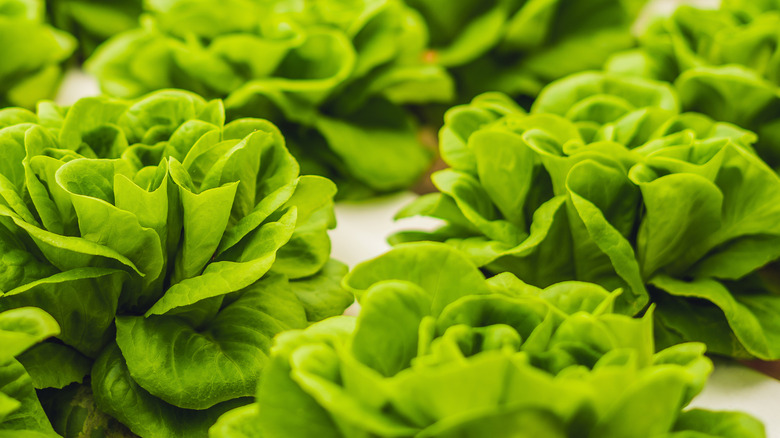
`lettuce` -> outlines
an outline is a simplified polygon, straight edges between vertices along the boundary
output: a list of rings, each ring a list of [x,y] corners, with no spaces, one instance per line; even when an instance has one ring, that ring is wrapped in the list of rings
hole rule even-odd
[[[252,395],[274,334],[341,313],[353,300],[338,284],[347,267],[329,259],[330,245],[327,230],[335,225],[333,211],[334,184],[323,177],[299,175],[298,164],[288,152],[278,128],[264,119],[240,119],[226,124],[221,100],[207,101],[189,92],[164,90],[134,101],[86,97],[67,109],[43,101],[36,114],[20,109],[0,110],[0,244],[4,255],[0,272],[0,310],[34,305],[48,311],[63,327],[55,343],[46,343],[32,349],[46,349],[46,354],[32,354],[24,363],[39,388],[61,388],[80,382],[89,374],[97,406],[139,435],[159,437],[200,436],[221,413],[246,402],[243,398]],[[58,425],[67,408],[59,402],[50,414]]]
[[[0,373],[0,437],[10,436],[48,437],[57,436],[47,418],[36,394],[32,379],[18,359],[21,354],[36,344],[52,336],[58,335],[60,331],[58,324],[52,317],[38,308],[28,307],[0,312]]]
[[[82,56],[87,56],[92,53],[97,46],[115,34],[138,27],[138,20],[142,10],[143,0],[116,0],[109,2],[97,0],[46,0],[50,20],[57,28],[65,30],[74,35],[79,41],[79,50]]]
[[[157,89],[174,87],[191,90],[207,97],[225,97],[228,118],[265,117],[284,130],[291,152],[300,160],[304,173],[330,176],[339,183],[342,197],[356,197],[408,187],[428,168],[432,155],[419,143],[410,113],[400,105],[451,99],[452,81],[441,67],[422,61],[428,31],[417,15],[398,0],[310,1],[275,0],[271,1],[241,0],[222,1],[180,0],[172,1],[149,1],[142,28],[120,34],[103,45],[85,65],[99,80],[105,94],[131,98]]]
[[[62,75],[61,63],[68,59],[74,51],[76,43],[73,37],[44,23],[45,12],[43,0],[0,0],[0,45],[3,49],[0,65],[0,108],[8,106],[20,106],[32,109],[39,100],[50,98],[55,94]]]
[[[435,62],[448,67],[456,78],[459,100],[464,102],[485,91],[499,91],[515,96],[535,97],[544,85],[556,79],[581,71],[601,68],[611,54],[633,47],[635,43],[630,28],[646,0],[460,0],[456,2],[444,0],[405,0],[408,4],[420,12],[431,31],[431,50],[428,56]]]
[[[702,388],[713,366],[700,343],[686,343],[655,353],[652,336],[652,309],[640,319],[612,313],[613,304],[620,291],[610,292],[594,284],[566,281],[541,290],[506,274],[486,280],[477,268],[456,250],[441,244],[424,243],[401,246],[384,255],[359,265],[343,281],[359,295],[363,310],[358,318],[338,317],[278,336],[258,390],[257,403],[226,413],[211,430],[211,438],[294,437],[508,437],[666,437],[701,436],[742,438],[766,436],[761,423],[745,414],[682,410]]]
[[[566,280],[590,281],[609,289],[625,289],[616,302],[618,312],[636,316],[653,303],[656,338],[661,347],[685,341],[703,341],[710,352],[738,358],[780,359],[780,294],[770,272],[760,269],[780,256],[780,179],[751,149],[755,134],[697,113],[679,113],[677,95],[669,85],[648,80],[597,73],[583,73],[555,82],[543,91],[528,114],[503,95],[489,94],[476,98],[471,104],[452,109],[440,134],[442,156],[452,168],[435,173],[431,178],[440,192],[422,196],[398,213],[397,218],[419,215],[439,218],[446,224],[432,232],[405,231],[392,237],[392,243],[424,240],[443,241],[466,252],[474,263],[492,273],[510,272],[534,286],[545,287]]]
[[[756,147],[760,155],[774,168],[780,167],[780,150],[776,145],[780,140],[780,57],[777,28],[780,24],[780,3],[774,0],[760,1],[724,0],[719,10],[703,10],[688,6],[678,8],[670,17],[657,20],[645,32],[640,39],[640,48],[617,55],[608,62],[607,69],[615,72],[673,81],[679,92],[683,107],[687,110],[700,112],[717,120],[730,122],[754,131],[760,136]]]

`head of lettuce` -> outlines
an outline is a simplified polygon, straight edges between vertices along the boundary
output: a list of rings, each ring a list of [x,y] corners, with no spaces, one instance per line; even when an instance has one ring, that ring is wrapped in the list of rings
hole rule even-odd
[[[541,289],[525,284],[509,273],[487,279],[463,254],[441,243],[406,244],[359,266],[345,278],[345,285],[356,293],[363,307],[360,317],[337,317],[278,336],[259,386],[256,403],[227,413],[211,430],[211,438],[301,438],[308,437],[347,438],[363,437],[444,438],[467,437],[526,438],[722,437],[763,438],[763,425],[745,414],[683,409],[702,388],[712,367],[701,343],[688,343],[655,352],[652,337],[652,310],[639,319],[611,313],[619,291],[610,292],[591,283],[565,282]]]
[[[427,215],[443,220],[444,226],[432,232],[405,232],[394,236],[393,241],[435,240],[445,242],[466,252],[476,264],[493,273],[512,272],[524,281],[542,288],[566,280],[592,281],[609,289],[621,288],[625,291],[616,301],[617,311],[635,316],[654,302],[657,341],[665,346],[684,341],[704,341],[710,352],[736,357],[780,358],[780,296],[772,273],[762,268],[780,257],[780,178],[753,150],[756,134],[698,113],[681,113],[678,95],[670,84],[588,71],[562,79],[544,89],[528,114],[504,95],[484,94],[469,104],[451,109],[440,133],[442,156],[451,167],[431,176],[439,192],[422,196],[397,216]]]
[[[289,148],[307,174],[326,175],[338,183],[340,197],[360,197],[411,187],[429,167],[433,155],[419,142],[413,117],[404,105],[449,101],[453,94],[453,82],[443,67],[423,60],[429,32],[422,19],[401,0],[263,0],[178,0],[146,2],[142,26],[115,36],[100,46],[84,67],[97,77],[105,94],[129,99],[159,89],[180,87],[210,98],[224,98],[229,121],[242,117],[262,117],[270,120],[284,130]]]
[[[197,436],[222,412],[243,403],[242,398],[252,395],[274,334],[341,312],[352,300],[338,285],[346,267],[329,259],[330,242],[326,231],[334,225],[332,206],[334,183],[320,177],[300,176],[297,162],[291,157],[277,128],[263,119],[242,119],[226,124],[221,100],[207,101],[190,92],[163,90],[133,102],[89,97],[67,108],[43,102],[35,113],[15,108],[0,111],[0,243],[3,255],[0,279],[0,310],[33,305],[49,312],[62,326],[56,342],[46,343],[47,355],[31,355],[24,367],[57,378],[41,379],[43,388],[62,388],[90,377],[96,405],[141,436]],[[51,414],[54,420],[67,404],[59,403]]]

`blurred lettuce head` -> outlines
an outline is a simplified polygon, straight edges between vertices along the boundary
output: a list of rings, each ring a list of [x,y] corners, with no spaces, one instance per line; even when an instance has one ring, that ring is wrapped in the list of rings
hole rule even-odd
[[[432,154],[421,145],[410,113],[402,105],[450,101],[453,91],[452,80],[441,66],[423,62],[428,33],[420,17],[400,0],[310,1],[276,0],[267,1],[247,0],[178,0],[148,2],[142,28],[120,34],[103,45],[86,64],[86,69],[95,75],[108,95],[131,98],[160,88],[184,88],[208,97],[224,97],[229,121],[243,117],[264,117],[284,130],[290,151],[299,159],[305,173],[333,176],[345,197],[358,197],[412,186],[430,164]]]
[[[118,33],[139,27],[139,17],[143,9],[144,0],[115,0],[111,1],[95,0],[46,0],[47,11],[49,19],[55,27],[66,31],[75,36],[78,41],[80,56],[85,57],[91,54],[101,43]]]
[[[50,312],[63,328],[56,343],[42,344],[48,353],[32,356],[24,366],[41,372],[42,388],[62,388],[90,376],[98,407],[142,436],[176,436],[183,431],[200,432],[223,411],[241,404],[240,398],[252,395],[274,334],[342,312],[353,300],[338,284],[347,267],[330,259],[329,229],[336,225],[333,213],[334,184],[323,177],[299,176],[298,164],[288,151],[277,127],[263,119],[240,119],[226,124],[223,105],[184,91],[164,90],[134,101],[87,97],[66,108],[43,101],[35,113],[16,108],[0,110],[0,139],[3,157],[0,167],[0,240],[4,254],[0,280],[0,310],[34,305]],[[62,366],[56,373],[37,363],[54,359]]]
[[[43,0],[0,0],[0,44],[3,48],[2,57],[0,61],[0,108],[8,106],[20,106],[32,109],[39,100],[52,98],[58,89],[62,74],[62,65],[72,54],[76,46],[76,41],[71,35],[45,24],[45,6]]]
[[[568,280],[591,281],[609,289],[625,290],[615,303],[619,312],[633,315],[644,311],[651,302],[657,306],[655,314],[657,341],[664,346],[687,340],[704,341],[711,352],[735,357],[780,358],[780,296],[763,267],[779,257],[780,179],[752,150],[755,134],[697,113],[680,113],[675,91],[667,84],[643,79],[588,72],[565,78],[545,88],[528,114],[501,94],[485,94],[467,105],[450,110],[440,134],[441,155],[451,167],[431,176],[439,192],[422,196],[397,214],[398,218],[421,215],[442,219],[445,225],[432,232],[407,231],[394,235],[391,242],[429,240],[445,242],[465,252],[476,264],[491,273],[510,272],[537,288]]]
[[[534,97],[549,82],[574,73],[594,69],[600,69],[611,54],[633,47],[635,42],[630,29],[646,0],[462,0],[455,2],[443,0],[407,0],[408,4],[420,12],[430,30],[431,60],[449,68],[457,80],[459,101],[465,101],[483,92],[490,91],[504,92],[512,96]]]
[[[760,156],[774,168],[780,165],[780,151],[777,146],[780,135],[780,95],[778,91],[780,84],[780,57],[777,28],[780,24],[780,3],[774,0],[760,1],[727,0],[722,2],[719,9],[709,10],[688,6],[680,6],[668,17],[657,18],[641,36],[639,48],[615,55],[606,65],[606,69],[618,73],[653,78],[673,82],[679,93],[684,110],[700,112],[717,120],[729,122],[756,132],[760,138],[756,148]]]
[[[359,318],[337,317],[278,336],[258,390],[256,403],[225,414],[210,431],[212,438],[231,437],[441,437],[484,436],[507,437],[636,436],[671,437],[699,434],[711,436],[764,437],[763,425],[745,414],[682,410],[701,389],[713,367],[700,343],[682,344],[656,353],[653,346],[652,309],[640,319],[612,313],[615,298],[620,294],[590,283],[564,282],[542,289],[525,284],[509,273],[486,280],[477,267],[455,249],[435,242],[401,245],[386,254],[357,266],[343,281],[358,296],[363,307]]]

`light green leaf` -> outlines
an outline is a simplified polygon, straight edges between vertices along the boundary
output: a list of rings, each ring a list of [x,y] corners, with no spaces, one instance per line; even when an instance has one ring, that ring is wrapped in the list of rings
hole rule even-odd
[[[467,294],[489,293],[489,289],[481,272],[460,253],[446,245],[431,243],[398,245],[394,250],[372,260],[364,262],[355,267],[344,279],[343,286],[356,294],[359,300],[370,286],[385,280],[398,280],[407,281],[419,286],[429,295],[432,302],[432,314],[437,315],[450,303]]]
[[[216,406],[208,410],[188,410],[175,407],[154,397],[137,385],[131,378],[118,347],[114,345],[107,347],[93,367],[92,382],[95,400],[102,410],[120,421],[136,434],[144,436],[152,435],[166,438],[205,437],[208,427],[213,424],[220,415],[229,410],[248,403],[246,399],[236,399]]]

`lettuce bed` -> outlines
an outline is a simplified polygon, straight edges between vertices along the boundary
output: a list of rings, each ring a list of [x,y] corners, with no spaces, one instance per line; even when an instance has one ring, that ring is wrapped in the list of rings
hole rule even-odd
[[[444,245],[427,243],[401,246],[378,258],[361,264],[345,278],[345,284],[357,293],[364,308],[359,318],[338,317],[278,336],[259,388],[255,404],[227,413],[211,430],[211,438],[384,437],[632,437],[764,437],[763,425],[745,414],[683,409],[701,389],[713,367],[700,343],[685,343],[655,353],[652,338],[652,309],[639,320],[611,312],[620,290],[610,293],[597,285],[575,282],[559,283],[543,290],[523,283],[509,273],[487,279],[462,254]]]
[[[133,102],[99,98],[82,99],[67,109],[43,101],[36,114],[16,108],[0,110],[0,242],[3,254],[0,279],[0,310],[34,306],[47,310],[62,326],[56,340],[31,348],[22,361],[35,383],[45,396],[57,399],[48,413],[60,433],[91,426],[74,407],[84,401],[63,402],[61,388],[83,395],[73,387],[90,376],[96,406],[142,436],[169,437],[199,437],[221,413],[247,402],[243,398],[252,395],[274,334],[341,313],[353,300],[338,284],[347,267],[329,259],[330,242],[326,231],[334,225],[332,200],[336,188],[327,178],[299,175],[298,165],[288,152],[278,128],[262,119],[241,119],[225,124],[221,100],[208,101],[184,91],[161,91]]]
[[[434,174],[432,180],[440,192],[423,196],[398,213],[398,217],[425,215],[445,220],[445,225],[434,232],[403,232],[392,237],[393,242],[424,240],[443,241],[465,252],[479,266],[492,273],[509,272],[540,288],[565,280],[591,281],[609,289],[624,288],[615,305],[620,313],[634,315],[644,311],[650,302],[655,303],[656,339],[661,347],[692,340],[706,343],[710,352],[739,358],[780,359],[780,295],[771,272],[761,268],[780,257],[780,179],[752,150],[755,134],[697,113],[679,113],[676,93],[668,84],[599,73],[585,73],[568,77],[545,88],[528,115],[503,95],[489,94],[478,97],[471,104],[450,110],[441,133],[441,153],[451,168]]]
[[[424,22],[399,0],[302,2],[289,0],[258,1],[254,0],[209,1],[179,0],[148,2],[142,28],[123,33],[101,46],[85,66],[98,78],[105,93],[120,97],[135,97],[154,90],[173,87],[191,90],[207,97],[225,97],[228,118],[264,117],[282,128],[292,153],[300,160],[304,172],[329,176],[338,182],[343,197],[357,197],[411,186],[429,166],[432,155],[419,143],[411,115],[401,104],[450,101],[452,94],[452,80],[441,67],[422,61],[428,36]]]
[[[684,7],[651,25],[636,44],[630,28],[646,0],[120,0],[0,0],[0,244],[0,438],[95,437],[210,438],[534,437],[763,438],[762,423],[743,413],[687,409],[714,367],[704,352],[737,358],[780,359],[780,199],[779,0],[726,0],[713,12]],[[423,146],[427,126],[444,104],[471,101],[447,111],[439,139],[440,155],[450,167],[431,176],[438,192],[422,196],[398,213],[398,219],[422,214],[444,222],[434,231],[404,231],[390,237],[395,249],[348,272],[346,266],[330,258],[334,197],[361,198],[408,188],[429,168],[434,154]],[[65,64],[76,50],[107,96],[81,99],[70,107],[51,103]],[[340,316],[356,296],[363,308],[359,317]]]

